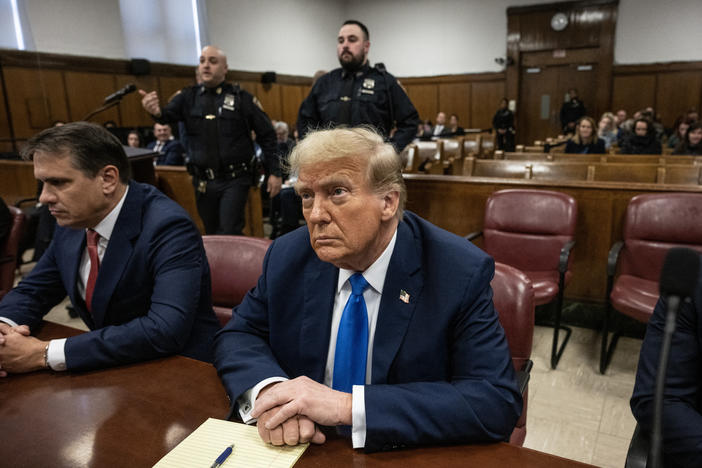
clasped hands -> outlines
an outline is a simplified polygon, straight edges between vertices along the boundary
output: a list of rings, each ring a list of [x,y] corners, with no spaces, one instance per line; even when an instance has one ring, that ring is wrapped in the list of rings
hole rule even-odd
[[[48,343],[31,336],[29,326],[23,325],[13,327],[6,323],[0,322],[0,377],[5,377],[10,373],[20,373],[29,372],[45,368],[44,357],[44,352],[45,348]]]
[[[274,383],[261,390],[255,402],[255,408],[251,415],[258,419],[258,432],[263,441],[275,445],[295,445],[308,442],[319,444],[325,443],[326,437],[317,426],[352,425],[352,394],[334,390],[307,377],[303,376],[287,381]]]

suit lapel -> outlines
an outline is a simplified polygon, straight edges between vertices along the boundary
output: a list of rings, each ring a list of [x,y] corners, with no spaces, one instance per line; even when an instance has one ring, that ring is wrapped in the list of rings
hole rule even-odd
[[[421,272],[421,264],[422,252],[416,243],[412,232],[405,222],[401,222],[398,227],[397,239],[387,272],[381,299],[373,345],[373,359],[371,380],[373,384],[386,383],[389,370],[403,340],[421,293],[424,281]]]
[[[93,319],[97,328],[103,327],[108,304],[129,261],[133,250],[133,239],[137,237],[141,231],[141,221],[143,205],[143,192],[137,184],[130,182],[127,196],[120,212],[101,263],[93,297],[92,310]]]
[[[338,276],[338,269],[329,263],[323,262],[317,258],[316,254],[312,253],[315,257],[304,272],[304,309],[300,332],[301,367],[308,376],[317,382],[323,382],[329,345],[331,322]]]

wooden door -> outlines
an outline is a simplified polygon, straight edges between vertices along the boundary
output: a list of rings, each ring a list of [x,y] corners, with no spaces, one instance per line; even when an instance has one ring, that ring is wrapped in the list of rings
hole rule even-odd
[[[518,117],[517,142],[522,144],[531,145],[536,140],[541,140],[561,134],[560,110],[569,89],[574,88],[578,91],[579,98],[585,103],[587,115],[592,116],[597,122],[600,111],[594,104],[597,90],[596,64],[569,64],[566,65],[523,67],[521,74],[521,106],[517,109]]]

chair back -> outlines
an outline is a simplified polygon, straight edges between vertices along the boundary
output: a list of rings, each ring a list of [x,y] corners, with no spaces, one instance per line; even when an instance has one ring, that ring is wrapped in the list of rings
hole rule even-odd
[[[511,189],[495,192],[489,197],[486,204],[484,227],[484,249],[498,262],[508,264],[524,271],[558,271],[560,251],[567,242],[574,239],[577,219],[577,202],[570,196],[560,192],[532,189]],[[571,257],[568,268],[570,270]]]
[[[7,206],[12,216],[12,225],[6,239],[0,246],[0,299],[11,290],[14,284],[15,272],[17,265],[17,258],[19,250],[19,244],[24,232],[26,218],[22,210],[13,206]]]
[[[269,239],[241,236],[217,235],[204,235],[203,241],[211,272],[212,282],[212,301],[215,313],[221,324],[226,324],[232,316],[232,308],[241,303],[247,292],[255,286],[262,272],[262,265],[264,257],[271,242]]]
[[[694,193],[662,193],[638,195],[632,198],[626,210],[623,233],[624,246],[620,255],[619,264],[619,273],[635,276],[652,281],[658,282],[663,263],[668,250],[673,247],[687,247],[702,253],[702,194]]]
[[[535,299],[531,281],[524,273],[517,269],[501,263],[495,263],[495,274],[491,284],[493,291],[493,302],[501,324],[505,332],[515,370],[525,370],[530,368],[530,359],[533,342]],[[522,446],[526,436],[528,386],[524,389],[522,413],[510,437],[510,443]]]

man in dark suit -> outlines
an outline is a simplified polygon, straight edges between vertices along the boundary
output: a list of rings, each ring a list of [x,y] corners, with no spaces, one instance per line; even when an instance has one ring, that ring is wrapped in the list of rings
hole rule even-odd
[[[210,361],[212,339],[218,327],[211,305],[209,269],[199,233],[185,211],[152,186],[129,181],[129,165],[121,143],[106,130],[94,124],[77,122],[45,130],[28,141],[23,157],[33,160],[35,177],[45,183],[39,201],[47,205],[58,224],[51,244],[30,274],[0,302],[0,376],[49,368],[56,370],[83,370],[107,367],[174,354]],[[67,295],[80,316],[92,331],[65,339],[42,341],[30,336],[46,313]]]
[[[264,441],[278,445],[305,442],[323,443],[326,437],[318,426],[349,426],[354,447],[373,451],[420,444],[500,441],[510,436],[523,404],[517,387],[505,336],[492,305],[490,283],[494,269],[493,260],[469,242],[434,226],[410,212],[402,214],[406,193],[401,173],[402,164],[394,148],[373,131],[359,128],[326,130],[308,134],[291,153],[290,159],[307,226],[277,239],[269,249],[257,287],[249,293],[215,341],[215,363],[225,387],[244,422],[258,417],[258,431]]]
[[[160,153],[157,159],[157,165],[185,165],[184,156],[185,150],[179,141],[172,139],[172,131],[169,124],[164,124],[154,123],[154,135],[157,139],[147,145],[147,149],[151,149]]]
[[[667,371],[663,405],[663,448],[666,467],[702,467],[702,275],[701,275],[692,301],[683,301],[678,312]],[[644,431],[650,433],[652,427],[654,408],[655,383],[666,318],[666,299],[659,299],[648,325],[641,350],[634,391],[631,401],[632,412]]]

